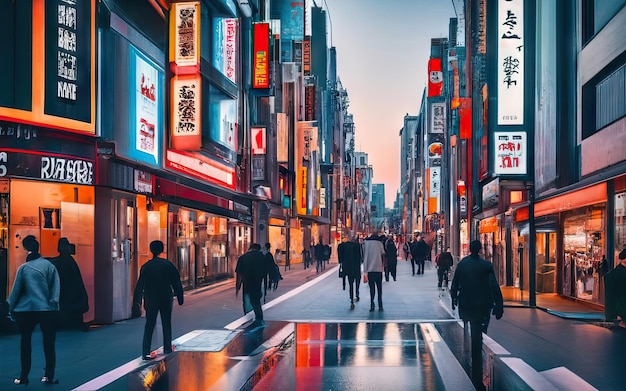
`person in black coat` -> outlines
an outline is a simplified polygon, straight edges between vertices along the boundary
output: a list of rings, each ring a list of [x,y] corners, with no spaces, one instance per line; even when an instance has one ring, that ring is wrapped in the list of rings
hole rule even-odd
[[[74,246],[69,242],[67,238],[63,237],[58,240],[58,248],[59,256],[50,259],[50,262],[54,264],[58,272],[60,280],[60,310],[58,314],[58,321],[57,325],[59,329],[68,328],[76,328],[85,331],[89,331],[89,326],[83,322],[83,314],[89,310],[88,297],[79,267],[72,255],[74,252]]]
[[[348,279],[350,303],[351,303],[351,309],[355,308],[354,302],[360,300],[359,293],[361,274],[362,253],[361,249],[361,245],[357,240],[349,241],[347,239],[337,246],[337,250],[338,262],[340,263],[343,277]]]
[[[385,243],[385,252],[386,260],[384,272],[386,281],[389,281],[390,274],[394,281],[396,281],[397,273],[397,261],[398,251],[393,236],[390,236]]]
[[[425,260],[429,258],[430,252],[430,248],[421,235],[422,234],[416,233],[416,240],[412,243],[411,248],[411,252],[412,258],[418,267],[417,274],[424,274]]]
[[[177,297],[179,305],[183,305],[184,300],[180,274],[174,265],[166,259],[158,257],[164,250],[164,244],[159,240],[150,242],[150,251],[154,256],[141,267],[140,274],[134,293],[133,302],[133,318],[141,315],[141,304],[143,299],[143,305],[146,312],[146,321],[144,330],[142,350],[142,359],[147,360],[152,359],[150,347],[154,328],[156,324],[157,314],[160,314],[163,333],[163,349],[166,354],[172,352],[172,342],[171,319],[173,304],[173,295]]]
[[[444,281],[445,281],[445,287],[448,287],[448,273],[450,269],[453,265],[453,257],[450,251],[449,247],[445,252],[443,252],[436,257],[436,262],[438,277],[438,287],[441,288]]]
[[[255,319],[251,326],[255,327],[265,327],[261,302],[262,292],[262,282],[264,277],[268,272],[266,266],[266,259],[264,255],[261,251],[261,246],[257,243],[253,243],[245,254],[239,257],[235,270],[236,274],[236,297],[243,284],[243,306],[244,314],[249,312],[247,304],[249,303],[255,315]]]
[[[481,241],[473,240],[470,244],[470,255],[462,259],[458,264],[455,271],[450,292],[452,300],[452,310],[458,305],[460,318],[465,322],[470,322],[472,361],[472,381],[477,390],[484,390],[482,362],[482,332],[486,333],[492,308],[497,320],[503,316],[503,297],[491,263],[479,257],[479,253],[482,247]]]

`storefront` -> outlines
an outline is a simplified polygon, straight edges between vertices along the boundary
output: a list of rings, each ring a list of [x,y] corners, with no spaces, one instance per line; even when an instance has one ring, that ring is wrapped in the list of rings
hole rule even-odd
[[[90,301],[90,311],[85,314],[85,322],[93,319],[94,273],[94,168],[93,147],[66,139],[65,143],[76,152],[80,152],[82,156],[71,156],[58,153],[23,150],[0,149],[0,254],[2,282],[0,289],[5,299],[13,284],[17,268],[24,263],[26,254],[21,247],[21,241],[28,235],[34,235],[40,243],[40,253],[45,257],[58,257],[57,245],[60,238],[65,237],[76,246],[75,258],[79,266]],[[42,130],[37,139],[29,145],[34,149],[45,144],[47,138]]]

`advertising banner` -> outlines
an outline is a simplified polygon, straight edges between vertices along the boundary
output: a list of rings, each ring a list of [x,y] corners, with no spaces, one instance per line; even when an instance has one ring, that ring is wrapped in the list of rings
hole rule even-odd
[[[315,114],[316,94],[315,85],[308,85],[304,87],[305,89],[305,121],[312,121],[316,119]]]
[[[277,161],[280,163],[288,162],[289,158],[288,135],[288,116],[284,113],[277,113],[276,116],[277,138]]]
[[[527,172],[527,158],[528,154],[526,132],[494,132],[494,155],[495,159],[494,166],[494,173],[504,175],[525,175]]]
[[[439,134],[429,133],[427,137],[428,142],[427,149],[428,163],[428,167],[440,167],[443,158],[444,148],[444,138],[443,134]]]
[[[171,3],[170,20],[170,37],[169,58],[170,62],[174,64],[173,69],[174,73],[180,74],[197,72],[200,60],[200,2]],[[191,67],[191,69],[177,69],[181,67]]]
[[[93,161],[71,156],[52,154],[34,154],[21,152],[0,150],[0,178],[8,176],[39,179],[49,181],[85,185],[93,185],[95,178],[94,173],[95,167]]]
[[[428,86],[427,97],[432,97],[441,96],[443,87],[443,77],[442,62],[441,58],[430,58],[428,64],[428,75],[429,73]]]
[[[201,125],[201,75],[180,75],[172,77],[171,82],[171,141],[173,149],[190,150],[199,150],[202,142]]]
[[[207,156],[197,153],[181,151],[168,150],[166,154],[166,159],[165,163],[166,167],[173,170],[190,176],[199,179],[203,180],[234,190],[236,186],[235,175],[235,168],[224,164]]]
[[[306,121],[300,121],[297,123],[296,142],[296,153],[295,160],[296,164],[307,161],[307,162],[311,160],[311,153],[313,146],[313,140],[318,138],[313,133],[317,133],[317,127],[312,127],[310,122]]]
[[[252,69],[253,75],[252,80],[254,89],[266,89],[270,87],[269,70],[269,23],[255,23],[254,25],[253,38],[253,65]]]
[[[237,19],[233,18],[214,18],[213,43],[213,66],[228,78],[235,83],[237,82],[236,78],[237,32]]]
[[[498,37],[497,76],[498,80],[497,87],[498,94],[497,105],[497,125],[523,125],[524,101],[524,75],[525,71],[524,64],[524,0],[498,0]]]
[[[162,74],[155,65],[133,48],[131,48],[131,67],[130,84],[134,90],[129,94],[130,142],[130,156],[139,160],[158,166],[160,162],[161,141],[163,124],[161,124],[163,100],[161,87],[162,83]]]
[[[210,134],[211,140],[231,151],[236,151],[238,142],[237,138],[238,132],[238,119],[237,115],[238,101],[233,99],[229,99],[226,95],[220,94],[221,95],[214,94],[212,101],[208,106]],[[219,99],[220,95],[222,99]]]

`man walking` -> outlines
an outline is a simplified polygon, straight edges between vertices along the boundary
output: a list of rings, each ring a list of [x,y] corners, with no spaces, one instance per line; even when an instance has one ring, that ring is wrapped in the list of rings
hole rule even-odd
[[[470,323],[472,360],[472,381],[477,390],[486,390],[482,381],[483,377],[482,354],[482,332],[486,333],[492,308],[497,320],[503,316],[503,297],[491,263],[478,256],[482,246],[480,241],[474,239],[470,244],[470,255],[462,259],[457,266],[454,275],[450,292],[452,300],[452,310],[458,303],[459,309],[459,315],[462,320]]]
[[[418,269],[416,274],[424,274],[425,260],[429,257],[430,249],[428,245],[424,240],[420,233],[416,233],[416,240],[412,243],[411,248],[411,254],[412,258],[417,264]]]
[[[141,267],[139,279],[134,292],[133,303],[133,318],[141,315],[141,304],[143,299],[143,305],[146,312],[146,320],[143,337],[142,356],[143,360],[151,360],[151,341],[156,322],[157,314],[160,314],[163,333],[163,349],[165,354],[172,352],[172,342],[171,319],[174,295],[178,298],[178,305],[183,305],[184,299],[182,286],[179,273],[175,266],[169,261],[158,256],[164,251],[164,244],[159,240],[150,242],[150,250],[153,256],[150,260]]]
[[[348,241],[346,237],[345,239],[337,248],[337,256],[343,272],[344,280],[347,276],[349,286],[350,308],[352,309],[356,308],[354,302],[360,300],[359,296],[359,292],[361,273],[362,254],[361,249],[361,245],[356,240],[352,241]]]
[[[376,291],[378,291],[378,302],[379,310],[383,311],[382,292],[382,280],[384,260],[385,253],[383,244],[376,232],[374,233],[363,241],[363,268],[367,276],[367,280],[370,290],[370,311],[375,311],[374,302]]]
[[[443,252],[436,257],[436,262],[438,278],[438,288],[442,288],[442,284],[445,280],[445,287],[448,288],[448,274],[450,269],[453,265],[453,257],[450,251],[449,247],[445,252]]]
[[[263,327],[265,325],[261,303],[263,278],[267,275],[267,271],[265,261],[265,257],[261,251],[261,246],[257,243],[253,243],[245,254],[239,257],[235,270],[236,274],[236,297],[243,283],[243,308],[244,314],[249,312],[248,302],[255,314],[255,319],[251,326],[256,327]]]
[[[390,274],[394,281],[396,281],[397,259],[398,253],[394,238],[395,237],[391,236],[385,241],[385,247],[386,261],[384,269],[385,275],[385,281],[389,281]]]

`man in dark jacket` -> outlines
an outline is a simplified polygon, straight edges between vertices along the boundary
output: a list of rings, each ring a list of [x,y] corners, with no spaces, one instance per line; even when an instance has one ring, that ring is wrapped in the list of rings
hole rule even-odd
[[[355,308],[354,302],[360,300],[359,293],[362,257],[361,244],[355,240],[349,242],[346,237],[343,242],[338,245],[337,250],[338,262],[340,263],[343,276],[348,279],[350,301],[351,305],[351,310]]]
[[[265,261],[265,257],[261,251],[261,246],[257,243],[253,243],[245,254],[239,257],[235,270],[236,274],[236,297],[243,284],[243,303],[244,313],[250,312],[246,304],[249,303],[255,315],[255,319],[251,326],[256,327],[261,327],[265,325],[261,303],[263,278],[267,275],[267,271]]]
[[[462,259],[457,266],[454,275],[450,292],[452,300],[452,309],[458,304],[459,308],[459,315],[462,320],[470,323],[472,359],[472,381],[477,390],[484,390],[482,362],[482,332],[486,333],[491,310],[498,320],[503,316],[503,298],[491,263],[478,256],[482,246],[480,241],[474,239],[470,244],[470,255]]]
[[[388,283],[390,274],[394,281],[396,281],[397,273],[397,259],[398,253],[394,238],[395,237],[391,236],[385,241],[385,251],[386,261],[384,269],[385,279]]]
[[[178,305],[183,305],[184,299],[182,286],[179,273],[175,266],[166,259],[158,257],[164,250],[164,244],[159,240],[150,242],[150,250],[153,257],[141,267],[139,279],[134,292],[133,305],[133,318],[141,315],[141,305],[142,299],[146,315],[146,322],[144,330],[142,350],[142,359],[147,360],[152,359],[150,347],[154,328],[156,324],[157,314],[160,314],[163,333],[163,350],[166,354],[172,352],[172,342],[171,319],[174,295],[178,298]]]
[[[414,261],[418,267],[417,274],[423,274],[424,272],[425,260],[429,257],[430,249],[427,243],[425,242],[420,233],[416,233],[416,240],[412,243],[411,248],[411,254]]]
[[[445,287],[448,288],[448,273],[450,269],[453,265],[453,257],[450,251],[449,247],[445,252],[443,252],[436,257],[436,263],[438,275],[438,287],[441,288],[445,279]]]

